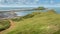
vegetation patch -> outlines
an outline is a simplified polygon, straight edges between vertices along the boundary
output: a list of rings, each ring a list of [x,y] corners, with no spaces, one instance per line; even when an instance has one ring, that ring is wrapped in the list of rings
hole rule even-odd
[[[16,19],[14,19],[15,22],[14,23],[15,23],[15,27],[14,28],[12,27],[13,29],[11,29],[11,31],[10,30],[5,32],[4,34],[60,34],[60,14],[57,14],[54,12],[54,10],[49,10],[48,12],[34,12],[32,14],[28,14],[29,15],[23,16],[23,17],[19,17],[18,19],[16,18]],[[17,21],[16,20],[17,19]],[[20,20],[18,21],[18,20]],[[21,19],[20,19],[21,18]]]
[[[10,27],[10,22],[7,20],[0,20],[0,31],[4,30]]]

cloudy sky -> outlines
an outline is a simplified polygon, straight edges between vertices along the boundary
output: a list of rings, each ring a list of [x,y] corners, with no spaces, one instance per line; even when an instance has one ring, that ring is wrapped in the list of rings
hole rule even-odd
[[[0,7],[36,7],[40,6],[51,7],[60,7],[60,0],[0,0]]]

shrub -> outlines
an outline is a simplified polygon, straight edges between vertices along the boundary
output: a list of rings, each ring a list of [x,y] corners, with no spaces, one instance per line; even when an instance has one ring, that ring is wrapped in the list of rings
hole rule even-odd
[[[0,31],[4,30],[10,27],[10,22],[6,20],[0,20]]]
[[[24,16],[11,19],[11,20],[16,21],[20,21],[28,18],[32,18],[34,15],[35,14],[29,14],[25,16]]]
[[[47,13],[52,14],[56,14],[56,11],[52,9],[47,11],[49,12]]]
[[[43,7],[39,7],[34,10],[43,10],[47,9]]]
[[[23,17],[24,19],[29,18],[31,18],[35,15],[31,14],[29,14]]]

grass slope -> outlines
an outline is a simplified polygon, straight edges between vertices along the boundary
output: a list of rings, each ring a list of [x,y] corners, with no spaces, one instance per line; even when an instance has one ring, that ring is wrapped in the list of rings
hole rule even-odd
[[[7,29],[10,27],[10,22],[7,20],[0,20],[0,31]]]
[[[33,13],[29,15],[35,15],[33,17],[24,19],[23,17],[23,20],[17,21],[15,21],[16,25],[15,23],[15,28],[14,29],[10,29],[12,30],[8,32],[8,31],[4,33],[7,34],[60,34],[59,31],[60,33],[60,14],[56,14],[52,12],[35,12],[37,13]]]

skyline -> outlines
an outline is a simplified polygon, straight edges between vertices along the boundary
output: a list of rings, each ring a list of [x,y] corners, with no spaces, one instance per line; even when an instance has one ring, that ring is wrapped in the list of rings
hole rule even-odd
[[[40,6],[51,7],[60,7],[60,0],[0,0],[0,7],[36,7]]]

